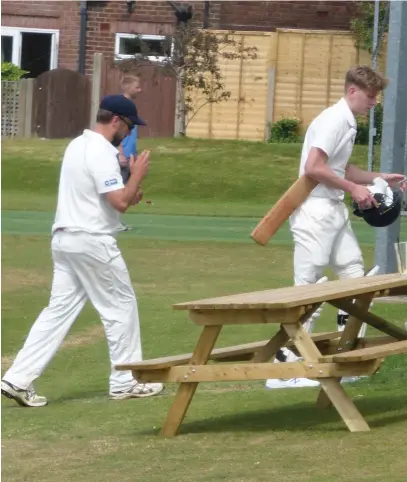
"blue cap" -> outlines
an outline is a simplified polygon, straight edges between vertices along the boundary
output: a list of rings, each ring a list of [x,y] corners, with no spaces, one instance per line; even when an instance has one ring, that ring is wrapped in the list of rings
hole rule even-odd
[[[108,95],[103,98],[100,104],[99,108],[114,113],[115,115],[122,116],[128,118],[132,122],[133,126],[138,125],[147,125],[138,115],[137,109],[135,104],[129,99],[122,95]]]

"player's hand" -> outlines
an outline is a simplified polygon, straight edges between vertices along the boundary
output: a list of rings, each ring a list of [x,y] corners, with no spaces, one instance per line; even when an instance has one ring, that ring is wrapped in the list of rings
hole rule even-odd
[[[131,174],[133,175],[140,181],[145,177],[149,169],[149,161],[150,151],[144,150],[140,155],[139,154],[135,160],[133,155],[130,156],[129,166]]]
[[[395,187],[399,187],[401,191],[405,192],[407,185],[407,179],[404,174],[390,173],[384,173],[379,176],[381,177],[390,185],[388,186],[395,188]]]
[[[374,198],[373,194],[369,190],[368,188],[362,185],[355,185],[351,193],[350,193],[353,199],[359,206],[362,210],[371,208],[373,206],[377,207],[378,206],[377,202]]]

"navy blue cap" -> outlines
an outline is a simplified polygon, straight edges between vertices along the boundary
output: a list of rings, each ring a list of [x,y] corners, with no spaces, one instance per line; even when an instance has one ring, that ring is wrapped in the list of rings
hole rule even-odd
[[[108,95],[103,98],[100,104],[99,108],[127,118],[132,122],[133,126],[138,125],[147,125],[138,115],[137,109],[135,104],[129,99],[122,95]]]

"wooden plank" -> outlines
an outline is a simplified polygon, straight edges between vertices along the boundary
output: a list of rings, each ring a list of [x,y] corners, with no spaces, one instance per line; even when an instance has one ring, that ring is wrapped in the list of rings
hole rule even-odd
[[[33,137],[33,134],[36,130],[36,126],[34,124],[34,97],[36,89],[36,79],[26,79],[26,106],[25,110],[24,131],[24,137],[29,138]]]
[[[24,137],[25,131],[26,112],[27,96],[27,80],[22,78],[19,82],[19,98],[18,119],[18,123],[17,136]]]
[[[366,323],[375,328],[386,334],[391,336],[399,340],[407,340],[407,331],[404,329],[395,325],[372,313],[368,312],[364,312],[358,307],[354,304],[347,301],[330,301],[330,304],[349,313],[359,317]]]
[[[370,430],[367,424],[343,389],[340,384],[339,379],[331,377],[326,379],[320,378],[319,381],[327,397],[333,404],[351,432],[358,431]],[[292,340],[303,357],[305,362],[308,363],[310,368],[318,364],[318,361],[321,356],[320,352],[300,323],[297,325],[284,325],[283,327]],[[319,286],[323,286],[324,283]]]
[[[281,328],[280,329],[267,344],[260,349],[253,357],[252,362],[255,363],[259,362],[263,363],[275,358],[278,352],[287,342],[289,338],[286,332]]]
[[[330,378],[332,379],[321,380],[321,385],[324,391],[331,401],[347,426],[351,432],[369,431],[370,429],[367,423],[357,409],[350,398],[348,396],[339,382],[336,378]]]
[[[273,379],[308,378],[317,379],[348,376],[369,376],[376,371],[377,364],[375,360],[369,361],[343,364],[331,363],[316,363],[310,364],[306,362],[264,363],[245,363],[218,365],[182,365],[160,370],[134,370],[133,373],[136,379],[145,383],[154,382],[183,383],[233,381],[239,381]]]
[[[369,348],[368,347],[381,345],[397,341],[397,339],[391,336],[385,335],[381,336],[372,336],[368,337],[358,338],[355,349]],[[332,356],[338,353],[338,350],[340,339],[336,339],[324,340],[314,340],[318,347],[321,352],[324,356],[324,360],[332,362]]]
[[[195,382],[196,383],[181,383],[161,431],[160,434],[164,436],[175,436],[184,418],[197,387],[199,383]],[[191,364],[196,365],[201,365],[206,363],[220,333],[222,326],[205,326],[198,341],[191,360]]]
[[[402,340],[404,341],[400,341],[384,345],[360,349],[358,350],[353,350],[349,352],[337,354],[333,356],[333,361],[339,363],[343,363],[365,361],[385,357],[392,355],[407,353],[407,340]]]
[[[317,361],[321,357],[321,353],[313,342],[311,338],[304,328],[300,323],[293,325],[287,325],[282,326],[292,340],[301,355],[305,361],[310,362]]]
[[[338,351],[345,352],[354,349],[357,342],[358,335],[363,324],[363,320],[360,316],[356,317],[354,315],[347,311],[350,315],[345,327],[338,346]],[[360,311],[361,314],[367,313],[373,298],[374,294],[370,293],[360,297],[354,301],[356,303],[349,303],[353,306],[356,306]],[[321,390],[317,400],[317,406],[320,408],[326,408],[330,406],[330,400],[326,392]],[[338,382],[340,382],[339,378]]]
[[[243,356],[242,360],[249,359],[257,352],[268,344],[271,340],[263,340],[261,341],[213,349],[208,360],[219,361],[231,359],[234,357]],[[185,353],[187,354],[176,355],[146,360],[140,362],[123,364],[114,367],[118,370],[133,370],[137,369],[150,370],[158,370],[167,368],[174,366],[186,364],[191,360],[193,353]],[[316,343],[323,341],[336,339],[340,336],[341,332],[322,332],[313,334],[310,336]],[[289,342],[285,345],[289,348],[293,346],[293,342]]]
[[[274,96],[275,92],[275,66],[268,69],[267,97],[266,108],[266,121],[264,141],[268,142],[271,132],[271,125],[273,121]]]
[[[93,69],[92,80],[91,99],[90,120],[89,124],[92,130],[96,124],[96,117],[100,102],[101,94],[101,81],[102,73],[103,53],[94,53],[93,58]]]
[[[259,324],[276,323],[280,324],[284,323],[295,323],[298,319],[305,311],[307,307],[297,307],[293,308],[282,309],[238,310],[231,309],[219,310],[191,310],[189,314],[192,321],[198,325],[214,325]]]
[[[407,277],[397,273],[367,277],[329,281],[322,284],[313,284],[275,289],[256,292],[238,294],[177,304],[173,305],[174,309],[192,310],[255,309],[281,309],[314,304],[320,302],[337,300],[350,298],[351,299],[364,294],[373,293],[377,296],[383,290],[402,287],[407,288]]]

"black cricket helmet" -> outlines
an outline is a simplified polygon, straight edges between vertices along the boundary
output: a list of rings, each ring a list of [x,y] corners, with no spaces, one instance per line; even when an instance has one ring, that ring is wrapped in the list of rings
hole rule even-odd
[[[371,226],[376,227],[383,227],[388,226],[396,221],[400,214],[402,209],[403,196],[401,190],[393,191],[393,199],[390,205],[386,205],[386,200],[388,200],[388,195],[376,192],[373,196],[378,204],[378,206],[362,210],[356,202],[352,200],[351,204],[353,210],[353,214],[364,219],[365,222]]]

